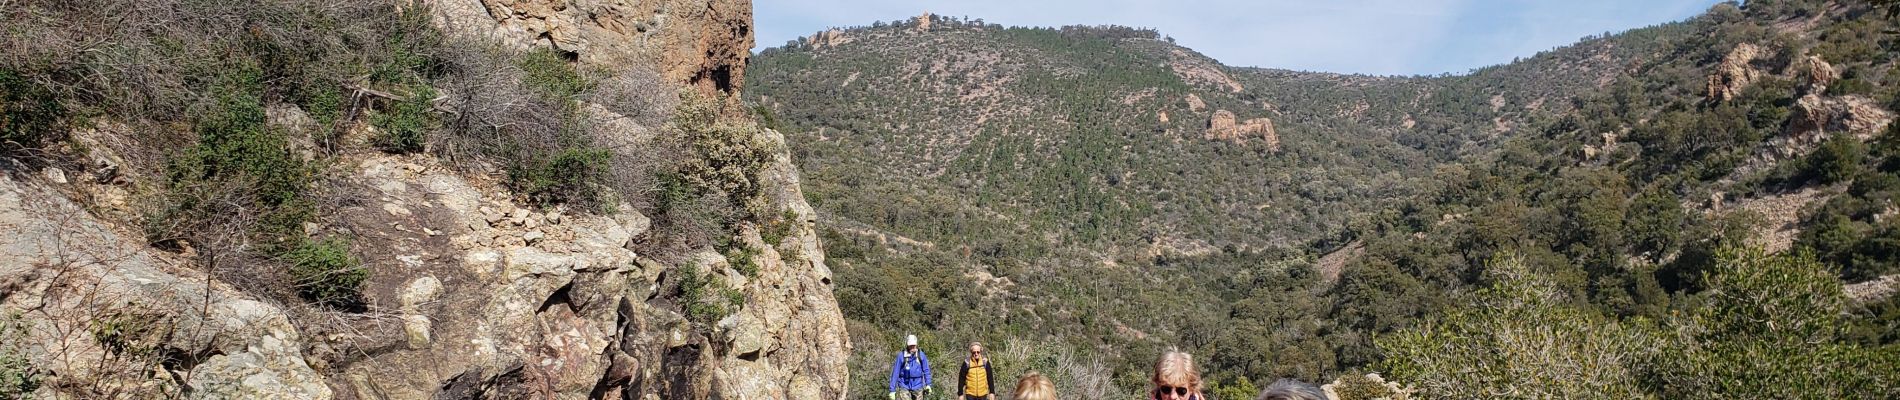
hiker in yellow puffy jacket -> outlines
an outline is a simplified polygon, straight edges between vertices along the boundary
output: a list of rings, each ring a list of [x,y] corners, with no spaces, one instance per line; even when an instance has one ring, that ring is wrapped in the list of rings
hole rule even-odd
[[[962,364],[959,370],[958,389],[958,400],[995,400],[994,381],[990,361],[985,355],[983,345],[979,342],[972,342],[969,347],[970,355]]]

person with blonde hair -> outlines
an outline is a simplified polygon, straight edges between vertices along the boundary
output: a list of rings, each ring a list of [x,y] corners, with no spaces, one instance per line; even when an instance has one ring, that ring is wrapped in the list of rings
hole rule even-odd
[[[1053,382],[1038,372],[1030,371],[1020,379],[1012,395],[1012,400],[1056,400],[1056,396]]]
[[[970,356],[960,366],[957,392],[958,400],[995,400],[996,396],[992,389],[995,388],[991,364],[985,354],[983,345],[979,342],[974,342],[969,345]]]
[[[1191,355],[1177,350],[1169,350],[1161,355],[1155,366],[1152,382],[1154,389],[1150,392],[1151,400],[1204,400],[1205,396],[1202,392],[1202,378],[1193,363]]]

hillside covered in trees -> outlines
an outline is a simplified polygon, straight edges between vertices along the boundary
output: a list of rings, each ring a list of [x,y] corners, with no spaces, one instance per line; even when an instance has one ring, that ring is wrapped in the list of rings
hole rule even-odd
[[[903,334],[918,333],[933,354],[953,354],[969,340],[994,342],[1003,374],[1042,369],[1079,398],[1105,398],[1141,390],[1148,360],[1176,345],[1203,358],[1216,398],[1239,398],[1276,377],[1326,381],[1350,373],[1379,372],[1438,397],[1805,397],[1878,398],[1900,377],[1900,306],[1889,293],[1900,266],[1899,150],[1891,121],[1900,105],[1899,28],[1888,7],[1853,0],[1723,3],[1692,19],[1601,36],[1465,75],[1378,77],[1225,66],[1148,29],[1103,26],[1005,27],[975,19],[934,16],[825,31],[762,52],[751,61],[745,98],[763,123],[785,133],[815,208],[854,345],[852,392],[865,396],[883,393],[880,374]]]

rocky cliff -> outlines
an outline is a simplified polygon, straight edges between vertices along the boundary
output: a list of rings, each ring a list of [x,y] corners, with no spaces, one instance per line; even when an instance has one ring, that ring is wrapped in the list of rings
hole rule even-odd
[[[581,62],[616,66],[643,64],[657,68],[670,81],[688,84],[707,92],[737,92],[744,81],[744,72],[753,42],[751,0],[429,0],[444,31],[491,37],[522,48],[541,46],[554,48]]]
[[[380,129],[368,123],[346,124],[327,156],[308,150],[310,139],[329,133],[293,104],[271,104],[267,124],[305,148],[300,157],[323,164],[313,175],[327,205],[303,229],[309,237],[350,237],[349,254],[365,267],[360,310],[340,310],[288,301],[249,282],[226,282],[218,258],[250,255],[152,246],[141,233],[141,213],[125,204],[128,196],[157,184],[163,178],[119,169],[131,129],[75,129],[69,136],[87,147],[63,149],[95,163],[31,163],[7,159],[0,190],[0,255],[0,336],[9,339],[0,355],[20,353],[30,362],[30,397],[89,398],[465,399],[479,398],[740,399],[844,398],[849,343],[823,251],[783,137],[769,129],[732,129],[736,142],[756,145],[764,156],[744,178],[757,187],[748,197],[752,215],[720,225],[718,245],[696,245],[665,257],[652,241],[658,224],[627,203],[598,212],[529,201],[506,184],[497,166],[455,164],[434,154],[390,154],[367,145]],[[648,64],[666,81],[655,86],[612,88],[670,94],[690,86],[709,96],[737,95],[752,39],[749,1],[641,1],[439,0],[429,2],[437,30],[526,49],[552,48],[578,65],[606,68]],[[623,149],[657,145],[655,135],[677,128],[649,126],[578,99],[576,106],[603,123],[586,124],[589,136]]]

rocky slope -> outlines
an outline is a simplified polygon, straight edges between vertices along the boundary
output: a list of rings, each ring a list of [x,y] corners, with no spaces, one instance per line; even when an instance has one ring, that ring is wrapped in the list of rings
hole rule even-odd
[[[2,332],[22,332],[5,350],[25,354],[37,378],[33,398],[145,398],[420,399],[507,398],[742,399],[843,398],[849,346],[822,246],[783,137],[771,130],[744,131],[769,152],[756,174],[758,206],[774,220],[742,220],[730,227],[733,242],[756,253],[738,262],[710,247],[691,248],[683,259],[649,255],[655,222],[627,204],[605,213],[525,202],[489,167],[450,166],[434,155],[381,153],[368,145],[377,128],[358,123],[345,131],[333,156],[303,152],[303,158],[326,157],[315,179],[332,205],[303,229],[313,237],[353,237],[350,255],[366,266],[361,312],[345,312],[295,303],[212,277],[218,255],[148,246],[126,198],[160,179],[119,169],[125,145],[99,145],[73,151],[97,163],[47,165],[13,162],[0,180],[0,227],[9,231],[0,245],[0,306],[10,318]],[[430,2],[436,26],[446,34],[493,39],[521,49],[553,48],[583,66],[650,65],[666,83],[627,89],[673,94],[681,85],[720,97],[738,94],[751,42],[749,1],[580,2],[443,0]],[[590,134],[620,146],[655,146],[654,134],[668,127],[646,126],[584,102],[606,123],[590,125]],[[274,104],[268,122],[297,141],[324,134],[296,105]],[[84,143],[137,143],[128,129],[76,129],[71,138]]]

